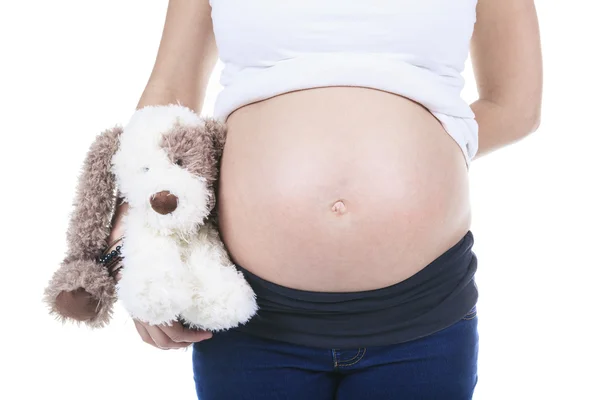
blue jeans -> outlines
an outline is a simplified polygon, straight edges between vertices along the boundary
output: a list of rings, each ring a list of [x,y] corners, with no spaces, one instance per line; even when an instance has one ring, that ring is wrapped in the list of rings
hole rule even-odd
[[[465,400],[472,399],[474,389],[477,383],[477,365],[479,340],[477,311],[475,307],[458,322],[449,327],[428,336],[400,344],[363,348],[333,349],[314,348],[255,337],[235,330],[217,333],[211,339],[193,344],[193,368],[198,400],[232,400],[245,399],[268,400],[282,399],[297,400],[355,400],[375,399],[380,400],[393,399],[414,400],[418,399]]]

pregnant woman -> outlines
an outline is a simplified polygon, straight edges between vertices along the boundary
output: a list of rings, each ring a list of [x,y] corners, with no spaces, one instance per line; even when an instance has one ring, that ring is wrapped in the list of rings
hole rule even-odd
[[[219,58],[224,64],[213,116],[226,123],[228,135],[222,159],[218,195],[219,229],[229,254],[257,294],[260,311],[248,324],[222,333],[193,332],[180,326],[154,326],[134,321],[142,340],[163,349],[193,346],[193,368],[198,399],[324,399],[471,399],[476,384],[478,355],[476,257],[473,251],[468,172],[475,158],[516,142],[537,129],[540,115],[542,71],[537,18],[533,0],[278,0],[171,0],[156,61],[138,107],[179,103],[201,113],[208,81]],[[469,105],[460,97],[464,84],[462,73],[470,52],[480,99]],[[113,220],[111,239],[121,236],[126,203],[120,206]]]

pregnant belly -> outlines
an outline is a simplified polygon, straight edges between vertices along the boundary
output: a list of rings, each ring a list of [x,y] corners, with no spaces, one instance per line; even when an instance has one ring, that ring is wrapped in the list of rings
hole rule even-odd
[[[400,96],[365,88],[331,87],[289,93],[237,109],[228,119],[228,136],[222,160],[218,202],[220,227],[224,242],[234,262],[266,280],[297,289],[321,291],[357,291],[389,286],[413,275],[462,238],[470,226],[468,172],[461,150],[433,116],[421,106]]]

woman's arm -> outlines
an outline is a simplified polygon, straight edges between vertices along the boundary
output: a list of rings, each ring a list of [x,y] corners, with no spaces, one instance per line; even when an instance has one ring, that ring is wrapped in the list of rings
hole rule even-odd
[[[211,16],[211,8],[208,0],[169,0],[162,36],[154,66],[146,87],[138,103],[137,109],[147,105],[162,105],[170,103],[179,103],[201,113],[207,84],[218,58]]]
[[[471,105],[479,126],[479,149],[474,159],[485,154],[517,141],[538,129],[540,121],[542,86],[542,61],[539,30],[534,0],[479,0],[477,8],[477,19],[471,43],[471,57],[480,98]]]

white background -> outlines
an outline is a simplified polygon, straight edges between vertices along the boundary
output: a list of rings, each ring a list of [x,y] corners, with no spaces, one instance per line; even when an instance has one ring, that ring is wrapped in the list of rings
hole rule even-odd
[[[66,230],[77,176],[83,157],[95,135],[111,125],[126,122],[138,100],[152,68],[162,29],[167,1],[126,0],[78,1],[1,1],[0,6],[0,156],[2,229],[0,274],[0,399],[60,398],[64,399],[195,398],[190,351],[160,351],[143,343],[121,308],[108,328],[93,331],[83,327],[62,326],[49,317],[41,301],[44,286],[64,255]],[[600,114],[598,57],[600,32],[597,2],[586,0],[556,1],[538,1],[545,66],[545,85],[542,124],[538,132],[519,142],[475,161],[471,170],[474,248],[479,260],[480,377],[475,399],[600,399],[600,356],[598,314],[599,227],[600,131],[597,121]],[[203,113],[210,114],[218,89],[219,63],[211,82]],[[464,96],[469,102],[477,98],[470,67]]]

